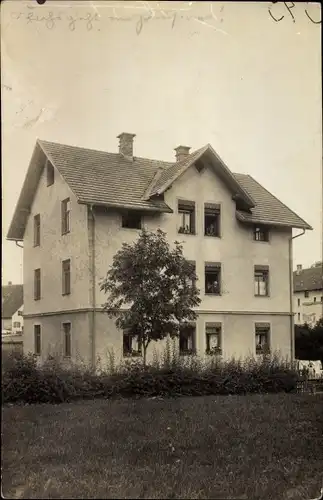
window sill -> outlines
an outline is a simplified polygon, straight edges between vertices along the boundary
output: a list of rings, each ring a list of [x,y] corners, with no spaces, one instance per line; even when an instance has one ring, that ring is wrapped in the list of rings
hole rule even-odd
[[[38,301],[41,300],[41,297],[37,298],[34,298],[34,301]]]
[[[189,350],[187,351],[181,351],[179,352],[180,356],[191,356],[196,355],[196,350]]]
[[[66,292],[61,294],[63,295],[61,296],[66,296],[71,295],[71,292]]]
[[[268,295],[259,295],[255,294],[254,296],[258,298],[270,298],[270,297],[269,293]]]
[[[257,240],[253,239],[252,241],[255,243],[267,243],[267,244],[271,242],[268,240]]]
[[[33,246],[34,248],[39,247],[40,247],[40,243],[35,244]]]
[[[205,292],[205,295],[210,296],[221,296],[221,293],[211,292]]]
[[[139,231],[143,229],[141,228],[133,228],[121,226],[121,228],[126,230]]]
[[[123,357],[126,358],[134,358],[132,357],[137,358],[142,357],[142,353],[132,352],[134,353],[123,353]]]
[[[65,231],[60,234],[63,236],[70,233],[70,230],[66,231]]]
[[[194,232],[195,233],[191,232],[187,233],[188,232],[182,232],[178,231],[177,234],[179,234],[187,236],[195,236],[198,234]]]
[[[222,356],[222,349],[218,351],[210,351],[206,350],[206,355],[211,356]]]
[[[204,234],[205,237],[219,238],[220,240],[221,236],[219,235],[214,235],[208,234]]]

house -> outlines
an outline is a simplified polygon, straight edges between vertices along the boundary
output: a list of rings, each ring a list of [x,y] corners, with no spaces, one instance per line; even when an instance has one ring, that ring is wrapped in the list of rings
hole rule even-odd
[[[307,323],[311,326],[314,326],[319,319],[323,317],[323,271],[322,262],[317,262],[309,268],[303,269],[301,265],[297,265],[297,269],[293,274],[293,282],[294,318],[295,324],[302,324]]]
[[[7,285],[2,287],[2,361],[8,353],[16,352],[21,353],[23,350],[23,285],[13,285],[10,281]]]
[[[2,287],[2,332],[13,333],[13,334],[22,333],[23,329],[23,285],[19,284],[14,286],[10,281],[7,285]]]
[[[143,226],[150,230],[160,228],[167,233],[170,242],[180,239],[184,244],[184,254],[195,266],[201,298],[197,321],[182,333],[177,344],[181,353],[185,354],[194,350],[201,354],[217,351],[225,358],[260,354],[269,346],[272,351],[279,350],[282,356],[293,358],[294,338],[292,298],[292,228],[312,229],[310,225],[288,208],[249,175],[232,173],[209,144],[191,153],[189,147],[177,146],[175,162],[167,162],[134,156],[134,134],[120,133],[119,137],[119,152],[111,153],[37,140],[7,236],[10,241],[23,242],[25,351],[37,353],[41,362],[50,354],[60,356],[67,361],[95,363],[99,357],[103,362],[113,352],[117,358],[139,354],[137,340],[118,330],[113,319],[109,319],[101,307],[106,298],[99,285],[100,279],[105,276],[114,255],[124,242],[134,242]],[[163,344],[154,344],[148,347],[148,360]]]

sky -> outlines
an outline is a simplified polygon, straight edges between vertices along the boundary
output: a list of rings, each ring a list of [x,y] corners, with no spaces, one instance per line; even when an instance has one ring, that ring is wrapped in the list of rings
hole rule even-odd
[[[322,259],[322,165],[321,12],[320,4],[297,3],[289,10],[284,3],[246,2],[106,2],[48,1],[39,6],[36,1],[8,0],[2,2],[1,17],[2,185],[2,282],[22,283],[22,249],[5,239],[37,138],[45,140],[114,152],[118,150],[117,134],[124,132],[135,133],[134,155],[174,162],[174,148],[180,144],[189,145],[193,150],[210,143],[233,172],[248,173],[310,224],[314,229],[294,241],[294,263],[306,267]]]

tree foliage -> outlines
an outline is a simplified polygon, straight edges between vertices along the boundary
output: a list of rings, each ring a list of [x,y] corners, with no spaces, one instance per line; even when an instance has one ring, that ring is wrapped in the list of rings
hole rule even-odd
[[[100,287],[107,295],[107,300],[104,307],[110,317],[116,318],[116,326],[138,337],[143,349],[144,364],[146,364],[146,351],[150,342],[160,340],[169,335],[173,337],[178,335],[181,328],[197,317],[196,312],[192,309],[200,304],[199,291],[196,286],[197,277],[193,266],[184,258],[182,244],[175,240],[173,249],[169,244],[163,231],[159,229],[154,233],[144,230],[140,233],[139,237],[133,244],[123,243],[121,248],[114,256],[112,265],[101,283]]]
[[[323,364],[323,317],[312,328],[309,324],[299,325],[295,325],[295,352],[296,358],[300,359],[309,360],[321,360]]]

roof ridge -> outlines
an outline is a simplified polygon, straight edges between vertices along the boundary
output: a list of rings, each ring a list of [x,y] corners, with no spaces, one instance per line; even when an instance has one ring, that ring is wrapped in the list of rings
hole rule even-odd
[[[263,189],[271,196],[281,204],[288,210],[291,212],[305,224],[308,225],[311,230],[314,229],[308,223],[291,209],[276,196],[269,191],[253,177],[249,174],[244,174],[250,178]]]
[[[87,147],[68,144],[57,142],[49,141],[41,139],[37,139],[37,143],[52,144],[58,146],[74,148],[87,151],[113,155],[118,156],[121,154],[118,152],[112,152],[100,149],[98,149]],[[170,162],[165,160],[161,160],[154,158],[145,157],[139,156],[135,156],[132,158],[140,160],[146,160],[159,163],[165,164],[170,167],[171,166],[175,164],[177,162]]]

